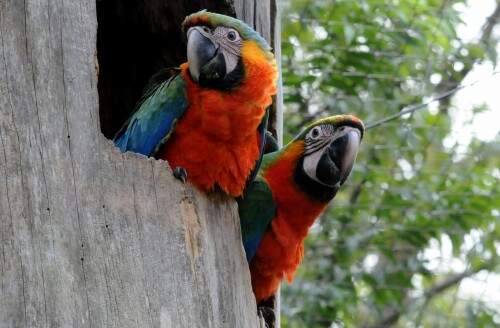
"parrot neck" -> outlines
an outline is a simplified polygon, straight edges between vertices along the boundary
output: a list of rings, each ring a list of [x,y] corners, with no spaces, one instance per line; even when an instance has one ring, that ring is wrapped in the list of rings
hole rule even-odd
[[[325,208],[328,202],[318,200],[305,193],[297,184],[294,176],[296,169],[304,150],[304,145],[303,141],[297,141],[287,146],[286,151],[280,151],[281,154],[263,168],[263,176],[271,188],[278,210],[277,216],[273,222],[273,231],[286,237],[283,243],[301,243],[306,236],[310,227]]]

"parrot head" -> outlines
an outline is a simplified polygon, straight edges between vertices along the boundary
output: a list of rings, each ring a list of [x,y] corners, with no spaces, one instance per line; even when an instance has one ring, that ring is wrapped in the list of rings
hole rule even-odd
[[[224,15],[208,12],[204,10],[187,16],[183,23],[183,29],[187,35],[187,55],[190,75],[193,80],[201,86],[219,89],[232,89],[238,86],[245,78],[248,62],[243,58],[250,57],[264,61],[269,65],[275,66],[275,61],[270,48],[265,39],[249,26],[240,20]]]
[[[350,115],[337,115],[318,120],[306,127],[305,130],[294,139],[291,144],[301,143],[302,153],[297,163],[294,174],[295,181],[299,187],[314,198],[321,201],[328,201],[332,199],[340,187],[347,179],[353,167],[364,132],[364,126],[361,120],[354,116]]]

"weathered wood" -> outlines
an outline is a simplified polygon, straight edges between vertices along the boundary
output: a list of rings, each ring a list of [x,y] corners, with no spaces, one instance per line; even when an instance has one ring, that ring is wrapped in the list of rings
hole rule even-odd
[[[121,154],[100,132],[97,87],[96,27],[96,1],[0,0],[0,323],[2,327],[258,327],[248,269],[242,249],[235,201],[219,196],[207,197],[173,179],[168,164],[132,154]],[[266,15],[262,15],[261,29],[270,29]]]
[[[283,96],[283,88],[281,64],[281,12],[280,5],[278,0],[272,0],[271,5],[271,17],[270,28],[272,32],[272,37],[274,48],[274,52],[277,61],[279,78],[278,81],[278,91],[273,106],[274,110],[270,126],[273,130],[274,134],[277,138],[279,147],[283,146]],[[277,302],[279,311],[279,294],[278,292]],[[279,318],[278,323],[277,327],[279,327]]]

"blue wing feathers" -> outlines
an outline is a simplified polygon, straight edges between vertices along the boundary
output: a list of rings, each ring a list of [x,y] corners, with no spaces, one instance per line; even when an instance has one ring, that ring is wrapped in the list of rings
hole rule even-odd
[[[243,197],[237,199],[238,203],[239,212],[243,243],[245,250],[248,262],[250,262],[257,251],[258,247],[272,220],[276,214],[276,205],[273,199],[271,191],[265,180],[259,176],[248,186]]]
[[[147,91],[145,95],[139,104],[137,110],[116,136],[114,140],[116,145],[123,152],[130,151],[142,154],[148,156],[153,156],[163,142],[165,142],[175,126],[175,124],[184,113],[188,106],[185,83],[180,73],[162,82],[158,83]]]
[[[247,262],[250,263],[256,252],[260,243],[261,237],[259,236],[253,236],[253,238],[250,237],[246,239],[244,243],[244,247],[246,255]]]

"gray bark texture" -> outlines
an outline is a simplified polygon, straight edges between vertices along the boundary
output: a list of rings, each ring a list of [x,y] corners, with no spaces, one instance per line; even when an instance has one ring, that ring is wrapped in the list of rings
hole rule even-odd
[[[251,289],[249,273],[241,243],[236,203],[221,195],[206,196],[174,179],[167,163],[128,153],[122,155],[100,132],[97,85],[98,67],[96,56],[96,2],[91,0],[0,0],[0,327],[233,327],[258,327],[262,325],[257,317],[255,301]],[[273,37],[272,0],[234,2],[237,16],[255,25],[269,39]]]

